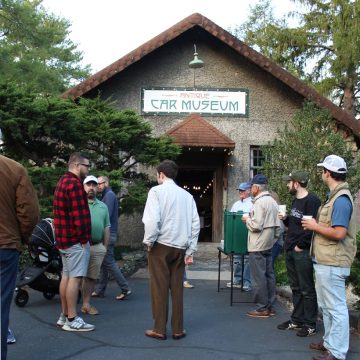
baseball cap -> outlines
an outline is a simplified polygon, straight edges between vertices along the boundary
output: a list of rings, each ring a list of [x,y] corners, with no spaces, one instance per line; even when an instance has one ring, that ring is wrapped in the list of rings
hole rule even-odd
[[[92,175],[87,176],[84,180],[83,183],[84,184],[86,184],[90,182],[96,182],[94,183],[98,184],[98,181],[96,177]]]
[[[328,155],[323,161],[323,162],[317,164],[318,167],[323,167],[328,170],[333,172],[342,174],[347,173],[347,167],[346,163],[344,159],[336,155]]]
[[[293,171],[287,175],[284,175],[283,178],[284,181],[295,181],[301,183],[307,183],[309,179],[308,173],[304,171]]]
[[[255,175],[251,181],[251,185],[255,184],[259,185],[263,185],[268,183],[267,177],[261,174],[256,174],[258,175]]]
[[[241,182],[239,185],[238,190],[245,191],[249,189],[250,189],[251,185],[250,183],[246,182]]]

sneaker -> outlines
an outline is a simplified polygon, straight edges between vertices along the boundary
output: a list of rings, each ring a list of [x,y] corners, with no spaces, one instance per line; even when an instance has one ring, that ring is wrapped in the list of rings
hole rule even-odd
[[[266,309],[266,310],[261,311],[254,309],[256,310],[248,311],[247,314],[248,316],[258,318],[266,318],[270,317],[270,311]]]
[[[10,328],[8,328],[7,339],[7,344],[12,344],[16,343],[16,339],[13,333]]]
[[[123,300],[132,294],[131,290],[124,290],[120,295],[116,296],[116,300]]]
[[[57,325],[62,327],[63,326],[65,325],[66,321],[66,316],[62,313],[61,313],[57,322]]]
[[[243,291],[247,292],[252,290],[250,286],[246,285],[244,285],[242,289]]]
[[[233,288],[241,288],[241,284],[233,282],[235,283],[232,284]],[[231,288],[231,282],[229,282],[225,285],[229,288]]]
[[[65,325],[61,328],[66,331],[83,332],[95,330],[95,326],[87,323],[80,317],[79,316],[75,316],[77,317],[72,321],[70,322],[67,318]]]
[[[298,336],[302,337],[306,337],[311,336],[316,334],[316,329],[311,327],[305,326],[304,326],[295,334]]]
[[[303,328],[299,325],[294,323],[290,320],[288,321],[287,321],[278,325],[277,328],[277,329],[282,330],[295,330]]]
[[[188,289],[194,288],[194,285],[190,284],[188,281],[184,281],[183,283],[183,287],[186,288],[190,288]]]

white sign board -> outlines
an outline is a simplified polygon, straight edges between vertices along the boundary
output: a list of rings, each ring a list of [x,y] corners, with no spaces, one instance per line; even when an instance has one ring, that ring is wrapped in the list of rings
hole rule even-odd
[[[228,90],[224,89],[216,90],[190,90],[168,89],[143,89],[142,100],[142,113],[158,114],[181,113],[196,113],[220,115],[247,116],[247,100],[248,92],[245,90]]]

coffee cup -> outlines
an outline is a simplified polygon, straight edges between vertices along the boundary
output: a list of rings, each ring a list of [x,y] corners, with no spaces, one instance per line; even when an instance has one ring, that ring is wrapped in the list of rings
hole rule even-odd
[[[279,211],[279,215],[284,216],[286,215],[286,205],[279,205],[278,209],[279,207],[278,213]]]
[[[313,216],[311,215],[303,215],[302,218],[304,220],[308,220],[313,218]]]

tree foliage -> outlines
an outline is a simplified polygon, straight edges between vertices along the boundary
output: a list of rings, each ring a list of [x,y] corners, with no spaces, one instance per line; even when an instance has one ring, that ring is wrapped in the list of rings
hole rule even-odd
[[[319,108],[311,102],[306,102],[301,110],[298,111],[290,122],[283,130],[279,130],[277,139],[263,148],[265,156],[263,172],[271,179],[271,189],[277,192],[284,203],[291,204],[292,198],[288,192],[286,186],[281,177],[295,170],[303,170],[309,173],[309,180],[308,189],[318,195],[320,199],[324,199],[328,190],[323,183],[318,169],[316,165],[324,159],[327,155],[334,154],[338,155],[344,158],[348,166],[348,180],[352,193],[355,194],[359,188],[360,182],[360,172],[357,170],[359,165],[343,136],[335,130],[335,125],[329,113],[325,110]]]
[[[81,67],[82,53],[77,50],[77,46],[69,39],[70,23],[65,19],[46,12],[42,5],[42,0],[0,0],[0,79],[10,81],[14,81],[20,84],[26,84],[40,93],[60,94],[75,81],[82,80],[90,74],[90,66]]]
[[[359,83],[360,57],[360,0],[292,0],[299,5],[299,11],[289,13],[287,17],[280,19],[274,18],[271,0],[262,0],[260,3],[251,8],[251,13],[248,21],[233,30],[234,34],[286,69],[310,84],[314,85],[323,95],[329,97],[340,106],[354,116],[360,111],[359,101],[360,81]],[[291,18],[296,25],[288,25]]]
[[[146,166],[153,165],[166,158],[176,158],[180,152],[180,148],[172,142],[170,138],[164,137],[157,138],[153,136],[150,124],[144,121],[135,111],[129,110],[118,111],[110,103],[99,98],[91,99],[79,99],[77,102],[55,96],[48,96],[32,93],[26,88],[14,84],[4,83],[0,85],[0,127],[2,134],[1,152],[10,157],[25,164],[29,168],[29,172],[38,191],[44,215],[50,215],[51,199],[57,180],[66,168],[69,155],[75,151],[81,151],[89,157],[92,165],[92,173],[96,175],[109,175],[115,190],[124,192],[125,183],[127,188],[123,208],[130,212],[135,210],[144,204],[147,189],[144,185],[149,182],[146,176],[136,171],[139,164]]]

